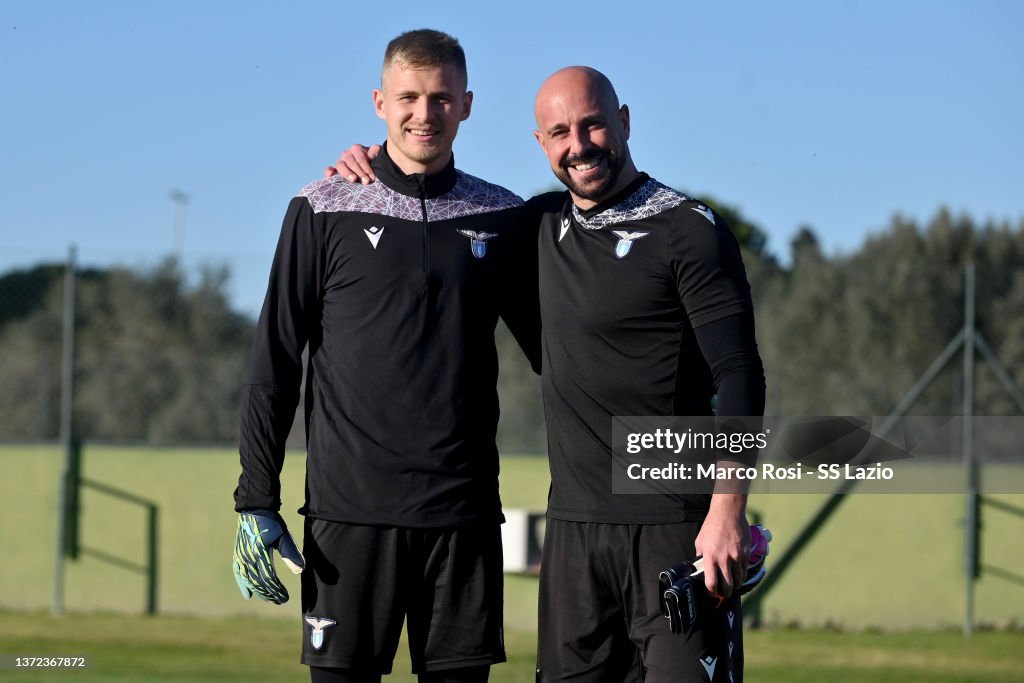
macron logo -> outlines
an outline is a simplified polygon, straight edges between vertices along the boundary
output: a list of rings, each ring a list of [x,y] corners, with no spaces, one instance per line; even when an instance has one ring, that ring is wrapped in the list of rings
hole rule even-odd
[[[384,228],[383,227],[379,228],[375,226],[372,226],[368,229],[364,229],[364,232],[367,236],[373,248],[376,249]]]
[[[715,221],[713,213],[709,208],[703,205],[699,205],[696,207],[690,207],[695,211],[702,215],[714,225]]]
[[[570,222],[568,218],[563,218],[561,224],[560,235],[559,233],[558,241],[560,242],[567,232],[570,226]]]
[[[713,658],[710,656],[699,660],[708,675],[709,681],[713,681],[715,669],[717,665],[717,658]]]

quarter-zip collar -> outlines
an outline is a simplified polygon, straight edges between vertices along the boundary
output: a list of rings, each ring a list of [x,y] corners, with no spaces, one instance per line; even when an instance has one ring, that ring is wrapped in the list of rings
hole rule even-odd
[[[431,174],[405,174],[390,157],[385,141],[381,153],[371,161],[371,166],[378,180],[390,188],[402,194],[427,199],[435,198],[450,192],[455,186],[457,179],[453,155],[446,166],[439,172]]]

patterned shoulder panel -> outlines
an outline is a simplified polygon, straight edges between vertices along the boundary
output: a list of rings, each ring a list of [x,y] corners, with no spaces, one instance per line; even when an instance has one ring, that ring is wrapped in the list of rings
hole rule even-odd
[[[422,210],[419,198],[399,193],[380,182],[364,185],[349,182],[338,175],[330,178],[314,181],[303,188],[298,195],[307,198],[315,213],[345,211],[376,214],[406,220],[419,221],[423,219]],[[425,200],[429,221],[437,221],[490,212],[524,205],[524,200],[507,189],[456,170],[457,180],[451,191],[441,196]]]
[[[444,195],[427,201],[428,220],[435,221],[458,218],[464,216],[493,212],[525,205],[522,198],[503,187],[489,183],[481,179],[457,170],[457,181],[452,190]]]
[[[299,192],[298,196],[306,197],[315,213],[345,211],[364,213],[369,213],[407,220],[422,220],[422,212],[418,198],[407,196],[393,190],[380,182],[364,185],[350,182],[338,176],[311,182]]]
[[[585,219],[574,204],[573,207],[574,218],[579,225],[587,229],[596,230],[614,224],[642,220],[673,208],[692,199],[678,191],[662,184],[654,179],[650,179],[624,201],[600,213]]]

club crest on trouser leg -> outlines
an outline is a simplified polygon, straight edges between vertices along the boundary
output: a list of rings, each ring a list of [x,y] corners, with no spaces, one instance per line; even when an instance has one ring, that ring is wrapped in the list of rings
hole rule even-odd
[[[628,254],[632,247],[634,241],[651,234],[648,232],[632,232],[620,230],[618,231],[612,231],[612,233],[620,238],[615,247],[615,253],[618,259],[622,259]]]
[[[474,257],[481,260],[486,254],[487,240],[497,237],[499,233],[478,232],[470,230],[459,229],[458,232],[471,239],[471,251]]]
[[[321,619],[316,617],[308,616],[304,620],[313,627],[310,637],[310,642],[314,649],[320,650],[323,644],[324,638],[324,629],[331,626],[335,625],[336,621],[328,619]]]

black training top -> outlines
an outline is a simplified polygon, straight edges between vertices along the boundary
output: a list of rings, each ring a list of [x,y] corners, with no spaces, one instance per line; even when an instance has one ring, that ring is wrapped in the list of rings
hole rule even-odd
[[[678,495],[612,495],[612,416],[709,415],[716,386],[725,394],[726,377],[738,378],[729,389],[731,414],[752,415],[763,411],[764,379],[754,340],[751,295],[737,242],[723,219],[709,207],[643,175],[618,195],[587,211],[578,210],[566,192],[542,195],[530,201],[542,212],[539,241],[539,266],[543,337],[543,390],[552,483],[547,514],[563,520],[616,523],[658,523],[701,519],[706,513],[710,496]],[[702,337],[705,328],[723,331]]]
[[[524,202],[512,192],[456,170],[452,162],[439,174],[406,176],[385,152],[372,162],[378,182],[364,187],[336,177],[307,184],[288,207],[252,349],[242,401],[241,446],[242,473],[235,494],[236,510],[280,507],[280,480],[285,441],[298,403],[304,346],[309,346],[305,400],[307,439],[306,501],[300,512],[309,516],[352,523],[423,527],[455,526],[501,520],[495,438],[498,410],[494,330],[499,313],[539,370],[539,321],[537,316],[535,243],[536,218],[528,219]]]

